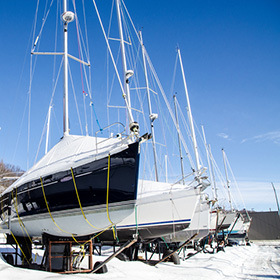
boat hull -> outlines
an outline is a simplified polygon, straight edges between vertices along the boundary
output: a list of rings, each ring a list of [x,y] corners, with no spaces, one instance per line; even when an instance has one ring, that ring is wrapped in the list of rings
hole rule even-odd
[[[197,205],[192,221],[189,227],[188,228],[174,234],[167,236],[164,237],[164,240],[169,243],[176,242],[184,242],[190,238],[195,234],[197,234],[193,240],[197,241],[204,237],[208,235],[210,230],[210,208],[209,204],[205,201],[200,201]]]
[[[137,191],[138,174],[139,164],[139,143],[135,142],[120,152],[113,155],[108,158],[108,156],[71,169],[66,170],[28,182],[7,193],[1,197],[2,220],[1,227],[8,228],[8,209],[10,204],[12,209],[10,223],[13,234],[20,236],[26,236],[27,234],[31,236],[39,236],[45,233],[58,236],[84,235],[93,234],[108,227],[113,223],[118,223],[132,212],[134,208]]]
[[[244,239],[248,234],[251,222],[251,219],[247,220],[249,221],[244,221],[244,220],[241,216],[236,219],[238,220],[234,222],[228,229],[226,233],[230,239]]]
[[[125,241],[137,234],[143,240],[147,241],[176,232],[182,231],[189,226],[193,217],[196,206],[199,201],[200,191],[193,188],[185,189],[147,196],[145,197],[138,198],[136,206],[132,214],[131,214],[121,222],[116,225],[118,241],[122,242]],[[114,241],[114,237],[111,231],[107,231],[99,236],[99,240],[111,242]],[[155,187],[161,183],[157,182],[153,182]]]
[[[223,231],[229,228],[232,223],[234,222],[236,215],[236,213],[234,212],[227,212],[218,209],[211,212],[210,217],[210,224],[211,230],[212,232],[216,232],[218,228],[218,231]]]

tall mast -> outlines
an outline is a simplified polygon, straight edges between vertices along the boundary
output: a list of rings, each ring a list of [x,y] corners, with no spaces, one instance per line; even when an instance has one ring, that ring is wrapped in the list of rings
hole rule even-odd
[[[214,200],[218,200],[218,196],[217,191],[216,181],[214,169],[213,162],[214,161],[213,156],[211,151],[211,147],[209,143],[208,146],[208,148],[210,157],[210,161],[212,174],[213,181],[214,193]]]
[[[167,155],[165,155],[165,170],[166,184],[168,181],[168,174],[167,161]]]
[[[277,205],[278,213],[279,219],[280,217],[280,211],[278,199],[277,195],[276,190],[273,183],[271,183],[274,191],[276,201]]]
[[[126,57],[123,32],[121,15],[120,10],[120,0],[116,0],[116,6],[118,21],[119,32],[120,40],[121,51],[122,55],[123,75],[123,81],[124,93],[123,93],[128,112],[129,122],[129,126],[130,130],[136,134],[138,134],[138,131],[139,127],[138,123],[134,121],[131,110],[130,88],[129,85],[129,78],[134,74],[132,70],[128,70],[127,67]]]
[[[210,159],[209,154],[210,152],[208,148],[206,138],[204,128],[202,124],[201,126],[202,132],[204,143],[204,144],[206,151],[208,165],[209,169],[209,173],[211,186],[213,198],[215,200],[217,199],[215,189],[214,182],[212,174],[212,164],[210,164]]]
[[[63,115],[63,126],[64,134],[65,136],[69,135],[69,123],[68,102],[68,29],[68,23],[73,21],[74,19],[74,13],[72,12],[67,11],[67,0],[64,0],[63,3],[63,15],[62,13],[64,40],[64,51],[63,55],[64,59],[64,93],[63,102],[64,106]]]
[[[227,184],[228,192],[229,202],[231,209],[232,210],[233,210],[231,198],[230,189],[230,182],[228,178],[228,175],[226,161],[226,157],[224,149],[222,149],[223,157],[225,172]]]
[[[181,145],[180,132],[179,124],[178,119],[177,106],[176,102],[177,102],[176,96],[174,94],[173,97],[175,109],[176,125],[177,126],[176,129],[177,127],[178,141],[179,147],[180,159],[181,169],[183,184],[185,184],[184,179],[184,174],[183,161]]]
[[[195,156],[197,172],[199,171],[201,167],[200,165],[198,151],[197,143],[195,133],[193,122],[193,118],[192,116],[190,104],[187,87],[184,71],[181,55],[179,47],[178,49],[178,53],[181,69],[183,79],[184,87],[186,95],[187,103],[187,110],[190,126],[191,133],[193,144]]]
[[[50,105],[48,111],[47,127],[46,140],[45,151],[45,155],[48,151],[48,146],[49,136],[50,120],[52,105]]]
[[[144,70],[146,87],[148,101],[149,117],[151,129],[152,140],[153,150],[154,159],[155,177],[156,181],[158,181],[157,159],[156,152],[155,137],[153,121],[157,118],[157,115],[152,113],[151,101],[150,94],[149,82],[147,72],[146,61],[145,52],[145,48],[143,42],[142,33],[140,30],[139,32],[140,41],[142,49],[142,54]]]

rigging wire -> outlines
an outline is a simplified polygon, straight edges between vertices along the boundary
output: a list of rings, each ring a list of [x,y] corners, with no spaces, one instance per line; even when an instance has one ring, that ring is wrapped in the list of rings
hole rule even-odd
[[[80,127],[81,133],[83,136],[83,128],[82,124],[79,110],[78,105],[77,99],[76,96],[75,89],[73,81],[72,76],[70,69],[70,65],[68,63],[69,75],[70,79],[73,93],[74,98],[76,107],[77,114]]]
[[[178,53],[176,56],[174,69],[173,74],[171,86],[171,90],[170,91],[171,95],[173,95],[175,82],[176,74],[177,70],[178,58]]]
[[[185,118],[185,116],[179,103],[177,99],[176,102],[176,103],[179,110],[178,110],[180,114],[181,119],[183,123],[183,126],[185,130],[187,133],[187,135],[190,141],[192,141],[192,138],[190,130],[188,123]],[[198,148],[199,150],[199,157],[200,161],[202,164],[202,166],[204,166],[201,156],[201,152],[200,148]],[[196,129],[197,127],[196,122],[193,120],[195,124]],[[197,130],[198,131],[200,138],[201,136],[201,135],[198,129]]]
[[[82,0],[83,11],[84,25],[85,34],[86,42],[86,46],[85,48],[87,56],[88,61],[92,61],[90,60],[89,43],[88,36],[87,29],[88,31],[87,24],[87,19],[85,11],[85,5],[84,0]],[[87,75],[85,75],[87,85],[89,94],[90,96],[91,101],[89,102],[92,102],[93,99],[91,95],[92,91],[91,71],[91,70],[90,66],[89,69],[89,74],[88,76],[89,80],[87,80]],[[93,136],[93,118],[92,114],[93,112],[92,107],[90,111],[91,113],[91,133]],[[85,66],[83,64],[83,66],[85,70]],[[96,115],[96,120],[98,120],[97,117]],[[91,105],[91,103],[89,104]],[[99,122],[98,123],[99,125]]]
[[[88,124],[87,117],[86,102],[86,98],[87,94],[84,87],[83,74],[82,67],[82,63],[80,62],[80,72],[81,76],[82,90],[83,99],[84,109],[84,116],[86,124],[86,135],[88,135]],[[75,19],[76,27],[77,36],[78,48],[79,58],[80,60],[82,59],[81,48],[79,29],[79,21],[77,16],[76,17],[76,21]],[[73,3],[75,14],[77,15],[76,6],[75,5],[75,1],[73,1]]]
[[[58,81],[63,64],[63,60],[62,58],[60,65],[57,76],[56,80],[53,86],[52,94],[51,99],[48,107],[53,106],[53,102],[54,96],[56,89]],[[34,165],[37,160],[41,146],[43,139],[44,136],[46,132],[46,127],[48,115],[47,113],[46,117],[45,122],[41,136],[37,150],[37,152],[34,161]]]
[[[153,76],[154,83],[158,85],[159,90],[161,93],[163,97],[174,123],[174,116],[172,117],[173,114],[163,90],[156,73],[153,67],[146,51],[145,49],[145,55],[148,61],[148,63],[150,67],[151,73],[152,78]],[[127,9],[123,1],[121,1],[122,5],[123,6],[126,13],[136,36],[140,44],[141,41],[138,33],[133,22]],[[190,162],[192,169],[194,165],[187,148],[186,143],[184,143],[184,147],[189,158]],[[125,27],[126,34],[131,34],[127,24]],[[163,125],[163,122],[162,124],[163,132],[165,131],[168,126]],[[164,136],[165,143],[165,147],[167,147],[166,142],[165,134],[163,133]],[[133,41],[133,36],[126,35]],[[132,59],[131,56],[129,56],[131,63]],[[138,99],[141,100],[141,99],[138,93]],[[163,120],[165,115],[166,114],[162,114]],[[161,167],[161,169],[165,169],[163,167],[164,163]],[[165,124],[167,124],[167,122],[165,119]],[[157,105],[161,103],[157,102]],[[160,107],[158,111],[161,111]],[[159,101],[159,97],[157,97],[158,99]]]
[[[243,204],[244,208],[246,212],[246,214],[249,218],[249,214],[248,214],[246,206],[242,195],[241,196],[240,187],[239,189],[238,184],[235,177],[230,164],[228,159],[225,153],[225,157],[227,165],[230,171],[232,177],[234,181],[234,183],[238,191],[238,193]]]
[[[38,0],[35,15],[33,33],[33,40],[34,44],[32,49],[31,50],[30,62],[29,77],[29,81],[28,98],[29,96],[28,105],[28,126],[27,153],[27,169],[29,169],[30,146],[30,141],[31,121],[31,109],[32,89],[32,84],[37,60],[37,56],[34,60],[35,60],[33,64],[33,57],[32,53],[34,50],[37,44],[44,27],[50,11],[51,7],[53,3],[53,0],[51,2],[48,9],[47,8],[47,3],[46,1],[44,15],[42,25],[39,34],[34,42],[35,35],[36,29],[37,24],[38,12],[40,1]]]
[[[156,72],[150,59],[149,56],[145,50],[147,61],[153,74],[158,85],[163,98],[168,109],[171,117],[175,126],[176,122],[175,117],[168,101],[166,95],[160,82]],[[196,169],[194,167],[194,163],[191,157],[187,146],[185,141],[184,141],[183,137],[181,137],[183,146],[188,156],[192,169]]]
[[[30,54],[30,50],[29,47],[31,43],[32,37],[33,32],[31,30],[29,37],[24,59],[21,71],[19,82],[17,87],[15,100],[18,100],[18,94],[23,76],[24,70],[24,65],[26,64],[27,56],[28,58]],[[27,102],[24,108],[24,112],[21,119],[20,129],[19,130],[17,140],[14,151],[12,159],[12,162],[14,162],[16,153],[17,151],[19,140],[20,136],[21,138],[21,133],[23,125],[23,120],[24,120],[27,108],[28,107],[26,107],[28,103]],[[14,115],[15,106],[14,108],[13,106],[12,115]],[[27,95],[26,103],[28,100],[29,96]],[[3,149],[4,150],[5,150],[4,146]],[[34,26],[34,23],[33,24]]]
[[[119,84],[122,92],[125,104],[127,108],[131,108],[130,107],[127,100],[123,85],[118,72],[115,60],[113,56],[111,48],[107,36],[106,38],[106,33],[100,16],[95,0],[92,0],[94,5],[99,22],[101,27],[104,38],[106,42],[109,53],[115,70],[116,75],[118,79]],[[126,111],[129,115],[129,119],[132,123],[134,121],[133,118],[132,114],[130,110],[126,110]]]
[[[226,189],[226,181],[224,177],[221,172],[220,168],[218,167],[217,163],[214,158],[212,153],[210,153],[210,157],[213,164],[215,174],[218,178],[218,183],[224,187],[222,188],[218,188],[218,190],[222,193],[223,197],[223,199],[220,198],[220,195],[218,200],[219,202],[219,203],[223,201],[227,201],[226,196],[227,198]]]

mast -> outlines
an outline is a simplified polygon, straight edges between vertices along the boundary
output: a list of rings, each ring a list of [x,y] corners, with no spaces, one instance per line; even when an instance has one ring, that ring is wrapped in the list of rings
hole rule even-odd
[[[157,159],[156,153],[155,136],[153,121],[157,118],[157,115],[152,113],[151,101],[150,94],[149,82],[147,72],[146,62],[145,53],[145,48],[143,42],[142,33],[143,32],[139,31],[139,34],[142,51],[142,55],[144,70],[146,87],[148,103],[149,114],[149,118],[150,122],[152,139],[153,151],[154,160],[155,176],[156,181],[158,181]]]
[[[45,151],[45,155],[48,151],[48,148],[49,134],[50,121],[50,117],[51,113],[52,105],[50,105],[48,111],[47,127],[46,140]]]
[[[176,102],[177,102],[176,96],[174,94],[173,96],[174,103],[175,109],[176,125],[177,126],[176,129],[177,127],[178,141],[179,147],[180,159],[181,169],[183,184],[185,184],[184,180],[184,176],[183,159],[181,145],[180,133],[179,133],[180,131],[178,119],[177,106]]]
[[[120,10],[120,0],[116,0],[116,6],[118,21],[119,32],[120,40],[121,52],[122,56],[123,74],[123,83],[124,91],[123,96],[125,100],[128,112],[129,122],[129,126],[130,130],[136,134],[138,134],[138,131],[139,127],[138,123],[134,121],[131,110],[131,102],[130,95],[129,78],[134,74],[133,70],[128,70],[127,67],[126,56],[125,49],[123,32],[121,15]]]
[[[212,171],[212,164],[210,164],[209,150],[207,146],[206,136],[205,135],[204,127],[205,126],[201,125],[202,133],[204,142],[205,150],[206,148],[207,161],[209,169],[209,173],[211,185],[212,194],[215,201],[217,199],[215,191],[215,188],[213,180]]]
[[[229,202],[231,209],[232,210],[233,210],[231,198],[230,189],[230,182],[228,178],[228,175],[226,163],[226,157],[224,149],[222,148],[223,157],[225,172],[227,184],[228,192]]]
[[[165,170],[166,184],[168,181],[168,174],[167,161],[167,155],[165,155]]]
[[[178,50],[177,48],[180,63],[183,80],[185,92],[186,93],[187,105],[187,110],[190,126],[191,133],[193,144],[195,156],[197,172],[199,172],[200,168],[201,168],[199,160],[198,149],[197,144],[194,127],[193,123],[193,119],[191,111],[190,103],[188,93],[186,81],[184,71],[181,55],[179,47]]]
[[[275,187],[274,186],[273,182],[271,183],[274,191],[276,201],[277,205],[278,213],[279,219],[280,217],[280,211],[278,199]]]
[[[210,161],[212,174],[213,181],[214,193],[214,200],[218,201],[216,200],[218,200],[217,188],[216,184],[216,180],[214,171],[213,160],[214,160],[213,157],[211,150],[211,148],[210,144],[208,144],[208,148],[210,157]]]
[[[67,0],[63,0],[63,11],[64,11],[62,15],[63,25],[63,32],[64,50],[63,54],[64,62],[64,91],[63,102],[64,106],[63,115],[63,124],[64,136],[70,135],[69,134],[69,122],[68,101],[68,23],[73,21],[75,17],[73,12],[67,11]]]

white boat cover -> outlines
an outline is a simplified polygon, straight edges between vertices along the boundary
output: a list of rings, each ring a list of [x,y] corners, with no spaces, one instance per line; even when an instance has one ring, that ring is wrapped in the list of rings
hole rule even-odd
[[[2,193],[4,194],[11,191],[14,188],[23,184],[39,178],[63,171],[68,169],[77,167],[95,160],[105,157],[110,153],[110,155],[117,153],[128,147],[128,144],[132,143],[132,140],[128,138],[106,138],[87,136],[81,136],[69,135],[63,137],[49,152],[30,169],[26,172],[15,182]]]

